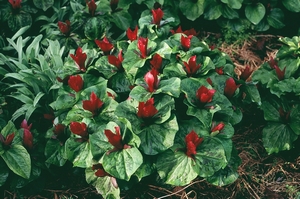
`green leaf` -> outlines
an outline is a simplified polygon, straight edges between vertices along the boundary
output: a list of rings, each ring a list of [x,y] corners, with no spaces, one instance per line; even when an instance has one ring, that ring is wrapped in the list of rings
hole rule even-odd
[[[65,148],[59,140],[49,139],[46,144],[45,150],[44,153],[47,159],[46,158],[46,163],[47,163],[59,166],[63,166],[67,161],[65,153]]]
[[[284,19],[284,15],[283,11],[279,8],[273,8],[275,9],[271,9],[270,13],[267,17],[268,24],[273,27],[277,29],[283,28],[285,26]]]
[[[213,2],[209,4],[206,8],[204,15],[204,18],[208,20],[215,20],[219,18],[222,14],[222,5],[217,3],[213,1]]]
[[[92,17],[94,18],[89,19],[84,26],[84,33],[85,35],[89,40],[102,39],[105,33],[105,24],[103,20],[101,18],[97,17]]]
[[[277,153],[280,151],[286,150],[290,150],[292,147],[292,143],[296,140],[298,136],[289,128],[289,126],[280,123],[270,122],[264,127],[263,132],[263,136],[262,141],[263,139],[263,144],[268,154]]]
[[[264,113],[264,119],[267,121],[279,122],[280,121],[279,108],[275,107],[276,106],[266,101],[264,101],[261,106],[262,109]]]
[[[107,138],[104,133],[104,129],[106,128],[106,124],[104,125],[99,125],[96,123],[90,123],[89,126],[89,131],[93,132],[90,136],[91,154],[92,152],[93,158],[94,159],[100,159],[106,151],[108,151],[112,147],[110,143],[107,140]]]
[[[55,100],[57,101],[52,102],[50,105],[54,110],[67,109],[72,107],[76,102],[76,98],[72,96],[69,94],[61,94],[63,95],[59,95],[57,99]]]
[[[292,129],[295,134],[300,135],[300,114],[299,105],[295,105],[297,106],[293,107],[290,113],[290,118],[289,125],[291,129]]]
[[[225,4],[223,5],[222,6],[221,12],[222,10],[222,16],[225,18],[230,19],[234,19],[239,18],[239,12],[238,14],[237,10],[234,9]]]
[[[230,184],[236,181],[239,177],[239,175],[237,171],[238,168],[241,163],[241,161],[240,157],[239,157],[236,149],[232,151],[232,153],[231,158],[227,166],[223,169],[221,169],[214,174],[214,175],[207,178],[206,180],[210,183],[216,186],[225,186]]]
[[[289,10],[293,12],[300,12],[300,2],[297,0],[282,0],[283,5]]]
[[[9,168],[11,170],[16,174],[24,178],[28,179],[30,178],[31,168],[31,161],[30,156],[26,149],[21,145],[12,145],[10,149],[4,152],[1,156]]]
[[[128,149],[124,149],[120,151],[112,152],[109,154],[106,153],[103,158],[103,166],[104,170],[113,176],[117,178],[122,179],[128,181],[138,168],[142,165],[143,161],[143,157],[139,150],[136,148],[130,148]]]
[[[5,137],[8,137],[6,136],[14,132],[17,132],[17,130],[13,122],[12,121],[8,121],[7,125],[1,130],[1,134]]]
[[[259,92],[256,86],[257,85],[251,84],[245,84],[247,85],[241,87],[245,89],[245,93],[246,95],[245,100],[249,100],[250,102],[254,102],[258,104],[259,105],[261,105],[261,100]]]
[[[193,1],[180,0],[179,5],[179,7],[181,11],[187,18],[188,19],[193,21],[195,20],[203,14],[204,10],[204,4],[205,0],[199,0],[195,3],[191,2]]]
[[[214,139],[211,139],[207,137],[204,137],[204,141],[203,142],[197,149],[197,154],[195,155],[195,159],[196,165],[200,168],[196,171],[200,177],[204,177],[204,178],[212,176],[216,172],[226,167],[227,163],[225,152],[223,147],[222,144]]]
[[[228,6],[234,9],[240,9],[242,5],[243,0],[221,0],[221,2],[228,4]]]
[[[33,106],[36,107],[36,106],[39,102],[39,100],[46,94],[42,92],[39,92],[35,97],[33,101]]]
[[[125,10],[121,10],[123,11],[116,12],[112,14],[113,20],[117,27],[118,27],[122,30],[127,30],[130,25],[131,20],[132,22],[131,15]]]
[[[159,84],[159,88],[155,91],[155,94],[161,92],[177,98],[179,97],[180,93],[180,82],[181,82],[179,78],[173,77],[165,80],[161,80]]]
[[[263,4],[262,3],[259,3],[255,4],[247,5],[245,9],[245,15],[249,21],[250,21],[254,24],[257,25],[263,18],[265,16],[266,10]]]
[[[3,160],[4,159],[0,159],[0,187],[2,187],[5,183],[6,182],[9,175],[9,170],[7,166]]]
[[[44,11],[45,11],[49,8],[53,6],[54,2],[54,0],[33,0],[34,5],[38,8],[43,10]]]
[[[32,25],[32,18],[30,14],[29,13],[21,12],[18,14],[14,15],[10,15],[10,17],[8,19],[8,25],[10,29],[14,32],[18,30],[23,27],[27,27]]]
[[[143,87],[138,85],[133,88],[129,94],[130,97],[138,101],[144,101],[144,102],[151,98],[153,94],[154,93],[149,92]]]
[[[211,125],[212,120],[213,116],[213,114],[208,110],[204,109],[200,109],[192,106],[188,106],[187,115],[193,116],[197,118],[205,127],[210,127]]]
[[[173,146],[174,140],[175,135],[178,130],[178,126],[177,121],[175,115],[172,114],[169,120],[161,124],[154,124],[144,127],[144,129],[137,135],[140,137],[141,141],[140,150],[141,148],[142,152],[148,155],[155,155],[166,150],[172,146]]]
[[[166,182],[165,183],[177,186],[183,186],[188,184],[198,176],[196,175],[198,175],[196,171],[201,169],[199,167],[192,158],[188,157],[185,153],[179,150],[175,152],[171,150],[167,150],[167,151],[158,156],[156,164],[158,174],[159,174],[160,178],[164,180]]]
[[[101,194],[104,198],[105,199],[119,199],[120,197],[120,189],[119,189],[117,184],[116,183],[116,179],[113,177],[105,176],[107,177],[99,177],[95,176],[95,171],[92,170],[92,168],[87,168],[85,172],[85,175],[87,183],[91,184],[96,188],[97,192]]]

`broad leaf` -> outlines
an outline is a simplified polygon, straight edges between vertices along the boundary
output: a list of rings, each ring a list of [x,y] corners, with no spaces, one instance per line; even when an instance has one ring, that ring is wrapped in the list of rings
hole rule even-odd
[[[53,6],[54,2],[54,0],[33,0],[34,5],[38,8],[43,10],[44,11],[45,11],[49,8]]]
[[[266,10],[263,4],[261,3],[256,3],[258,4],[247,5],[245,9],[245,15],[249,21],[250,21],[254,24],[257,25],[263,18],[265,16]]]
[[[273,8],[275,9],[271,9],[270,13],[267,17],[268,24],[273,27],[277,29],[283,28],[285,26],[284,21],[284,15],[283,11],[279,8]]]
[[[193,21],[195,20],[203,14],[204,10],[204,4],[205,0],[199,0],[195,3],[194,3],[191,1],[181,0],[179,3],[179,7],[181,11],[187,18],[188,19]]]
[[[24,178],[29,179],[31,171],[31,161],[30,156],[26,149],[21,145],[12,145],[10,149],[5,151],[1,156],[9,168],[11,170],[16,174]]]
[[[297,0],[282,0],[283,5],[289,10],[293,12],[300,12],[300,2]]]
[[[1,158],[0,160],[0,187],[2,187],[5,183],[9,175],[9,169],[5,163]]]
[[[298,136],[289,128],[289,126],[280,123],[270,122],[263,130],[263,136],[262,141],[263,139],[263,144],[268,154],[277,153],[284,150],[290,150],[292,147],[292,143],[296,140]]]
[[[108,153],[110,154],[106,153],[103,158],[103,166],[104,170],[113,176],[117,178],[122,179],[128,181],[138,168],[142,165],[143,161],[143,157],[139,150],[136,148],[130,148],[128,149],[122,149],[124,150]]]
[[[198,175],[196,171],[201,169],[199,167],[192,158],[188,157],[185,153],[179,150],[177,151],[168,150],[159,156],[158,156],[156,164],[158,174],[165,182],[165,183],[177,186],[183,186],[188,184],[198,176],[196,175]]]

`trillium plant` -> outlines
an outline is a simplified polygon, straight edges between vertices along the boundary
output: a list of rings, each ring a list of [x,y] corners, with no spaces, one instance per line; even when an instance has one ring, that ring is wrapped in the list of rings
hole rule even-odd
[[[238,178],[237,170],[240,161],[231,139],[234,134],[234,126],[242,120],[242,104],[255,103],[264,110],[265,118],[269,123],[264,132],[265,146],[269,153],[288,149],[296,139],[299,133],[299,107],[295,101],[290,102],[277,100],[270,102],[265,98],[261,99],[259,91],[287,99],[291,91],[296,97],[299,90],[298,81],[298,50],[292,51],[285,49],[279,51],[277,56],[253,74],[251,68],[246,66],[239,76],[234,73],[234,65],[229,56],[217,49],[212,48],[198,37],[199,33],[194,29],[183,30],[178,19],[167,4],[163,6],[158,3],[148,6],[136,21],[121,21],[128,16],[128,6],[122,1],[111,0],[104,3],[93,0],[77,7],[72,3],[75,17],[57,21],[55,25],[57,32],[64,38],[75,38],[76,24],[81,24],[83,37],[77,45],[65,54],[65,47],[60,48],[59,41],[49,41],[44,55],[38,54],[40,49],[39,42],[43,41],[41,36],[36,37],[25,51],[18,49],[19,60],[10,61],[0,54],[8,65],[6,69],[0,70],[0,75],[5,75],[6,79],[18,79],[20,83],[10,87],[17,90],[11,96],[25,104],[13,114],[15,124],[10,120],[0,133],[0,150],[1,186],[11,176],[22,182],[20,188],[40,177],[42,168],[62,167],[70,163],[75,167],[85,171],[86,181],[94,186],[104,198],[120,198],[120,192],[133,186],[146,178],[157,179],[160,183],[177,186],[184,186],[199,178],[204,179],[210,183],[219,186],[231,184]],[[282,41],[296,48],[299,43],[299,38]],[[9,1],[13,9],[20,9],[22,1]],[[117,36],[113,35],[110,28],[119,28],[121,34]],[[37,128],[39,121],[47,121],[42,128]],[[26,41],[19,37],[16,47]],[[112,27],[106,27],[104,19],[112,23]],[[285,144],[276,143],[285,138]],[[7,73],[10,68],[16,72]],[[17,37],[9,40],[12,44]],[[280,139],[271,138],[275,135]],[[269,78],[263,78],[266,73]]]

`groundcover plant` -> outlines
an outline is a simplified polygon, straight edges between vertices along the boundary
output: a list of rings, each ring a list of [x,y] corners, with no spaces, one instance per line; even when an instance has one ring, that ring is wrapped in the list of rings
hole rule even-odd
[[[92,0],[81,3],[72,1],[55,4],[50,0],[47,5],[41,2],[40,9],[47,10],[51,4],[56,9],[51,19],[42,16],[36,21],[48,21],[42,25],[41,35],[33,36],[24,36],[28,27],[24,27],[7,40],[8,44],[4,50],[0,51],[1,65],[1,100],[13,99],[15,104],[11,104],[3,111],[14,111],[9,119],[1,118],[0,151],[0,186],[10,183],[13,188],[21,188],[41,177],[42,172],[51,170],[53,165],[63,167],[70,161],[74,167],[85,169],[86,181],[94,186],[104,198],[119,198],[121,190],[134,185],[146,177],[150,176],[165,184],[183,186],[200,177],[215,185],[222,186],[230,184],[238,178],[237,170],[240,161],[231,139],[234,133],[234,126],[242,120],[242,107],[246,104],[255,103],[265,111],[265,119],[270,122],[264,133],[265,146],[269,153],[289,149],[298,134],[299,122],[296,102],[278,109],[278,117],[268,111],[273,104],[262,100],[257,86],[270,90],[270,95],[275,95],[279,97],[289,91],[282,84],[291,84],[283,79],[292,76],[298,69],[298,50],[290,51],[298,42],[297,38],[283,40],[289,47],[283,47],[277,57],[283,60],[279,64],[267,63],[254,74],[253,81],[248,80],[252,72],[247,66],[239,77],[234,73],[234,65],[229,56],[198,38],[199,33],[194,29],[183,30],[173,8],[180,9],[170,1],[147,2],[138,16],[129,15],[133,8],[134,1],[110,1],[96,2]],[[284,132],[284,138],[290,136],[290,140],[283,139],[280,143],[270,141],[270,128],[274,128],[281,135],[280,129],[289,129]],[[9,1],[12,16],[23,14],[22,1]],[[259,71],[267,69],[274,81],[266,81]],[[296,65],[292,69],[283,67],[292,63]],[[181,10],[184,6],[183,0],[179,5]],[[284,60],[286,54],[293,57]],[[141,6],[141,2],[137,1],[135,6]],[[297,80],[294,78],[290,80],[296,84]],[[280,119],[285,126],[277,123]],[[295,93],[299,87],[293,87]],[[40,5],[35,0],[34,5]]]

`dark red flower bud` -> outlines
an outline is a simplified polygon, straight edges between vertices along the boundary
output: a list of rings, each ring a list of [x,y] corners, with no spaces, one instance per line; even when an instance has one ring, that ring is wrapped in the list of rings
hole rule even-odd
[[[89,139],[89,135],[87,130],[87,126],[83,121],[82,123],[76,122],[71,122],[70,125],[70,129],[72,133],[77,135],[81,136],[82,139],[79,141],[87,141]]]
[[[187,51],[188,50],[190,49],[191,43],[191,38],[194,36],[191,35],[187,37],[186,37],[183,35],[181,35],[181,43],[183,50]]]
[[[276,60],[275,61],[273,57],[270,57],[270,61],[269,59],[268,63],[272,69],[275,69],[275,65],[278,66],[278,62]]]
[[[57,124],[56,126],[55,124],[53,131],[55,135],[59,136],[63,134],[66,127],[65,125],[61,124]]]
[[[215,68],[215,70],[219,75],[223,75],[224,74],[223,67],[218,67],[220,68]]]
[[[13,9],[20,9],[21,8],[21,4],[22,0],[9,0],[9,2],[11,5]]]
[[[206,80],[212,87],[213,83],[212,80],[209,78],[207,78]]]
[[[82,52],[82,48],[80,47],[78,47],[76,51],[76,55],[72,54],[70,54],[71,57],[75,62],[79,70],[84,72],[86,71],[85,62],[87,58],[87,57],[86,53],[84,53]]]
[[[188,61],[188,64],[187,62],[183,62],[185,67],[186,68],[184,68],[188,76],[192,76],[192,75],[196,74],[196,73],[201,66],[201,64],[197,64],[196,61],[196,55],[193,56],[192,55]]]
[[[29,129],[25,129],[24,127],[23,139],[23,143],[24,147],[28,149],[29,150],[31,150],[33,147],[33,136]]]
[[[211,102],[214,95],[215,91],[214,89],[209,89],[202,85],[197,91],[196,94],[197,97],[202,104],[205,104]]]
[[[92,168],[93,171],[96,170],[95,174],[97,177],[101,177],[110,176],[104,169],[102,165],[102,164],[99,163],[92,166]]]
[[[159,28],[160,24],[160,23],[162,19],[164,14],[162,10],[160,9],[162,8],[157,8],[159,9],[152,9],[152,14],[153,18],[152,23],[157,25]]]
[[[75,76],[70,76],[69,80],[68,81],[68,85],[76,92],[78,92],[82,90],[84,82],[83,81],[82,77],[79,75],[73,75]]]
[[[106,56],[108,57],[108,62],[118,68],[118,70],[122,71],[123,69],[122,65],[122,61],[124,60],[122,55],[122,51],[121,49],[118,55],[118,57],[114,56],[115,55],[110,55]]]
[[[285,71],[286,71],[286,67],[282,70],[276,65],[274,65],[274,66],[277,76],[279,80],[280,81],[284,79]]]
[[[144,77],[144,79],[147,85],[147,90],[152,93],[153,92],[157,89],[159,84],[158,73],[156,69],[152,68],[149,72],[148,71]]]
[[[211,132],[214,132],[223,130],[223,129],[225,125],[223,122],[220,122],[218,125],[214,126],[212,126]]]
[[[284,111],[284,110],[281,106],[278,111],[280,115],[281,120],[285,123],[288,123],[290,118],[290,112],[292,111]]]
[[[138,48],[140,51],[140,56],[143,60],[144,59],[147,57],[148,51],[147,47],[148,43],[148,38],[139,37],[138,42]]]
[[[87,0],[86,1],[86,2],[88,6],[89,12],[91,15],[92,16],[96,15],[95,14],[96,8],[97,10],[97,5],[96,5],[94,0],[89,1]]]
[[[108,138],[108,142],[112,145],[118,150],[122,150],[124,145],[123,145],[122,141],[122,137],[120,133],[120,127],[118,126],[115,127],[116,134],[111,131],[112,130],[105,129],[104,134],[105,132],[106,137]]]
[[[252,71],[250,67],[250,66],[247,65],[243,71],[240,76],[242,80],[243,79],[245,81],[249,78],[252,73]]]
[[[114,48],[113,44],[111,44],[109,40],[105,37],[104,38],[102,41],[96,39],[95,42],[100,49],[102,50],[105,55],[108,55],[113,48]]]
[[[224,95],[228,97],[229,98],[231,98],[234,94],[238,87],[240,87],[240,85],[236,85],[235,81],[232,77],[228,79],[227,78],[225,85],[224,91]]]
[[[4,147],[5,148],[9,147],[11,144],[14,138],[15,134],[16,133],[12,133],[8,135],[7,135],[5,139],[4,137],[1,133],[0,136],[0,144],[1,142]]]
[[[97,111],[101,108],[104,103],[100,100],[94,92],[92,92],[90,96],[90,100],[83,100],[83,107],[84,109],[89,111],[92,112],[93,116],[97,114]]]
[[[153,57],[151,61],[150,62],[150,66],[151,64],[152,68],[156,69],[158,71],[160,70],[162,63],[162,57],[158,54],[156,53]]]
[[[194,154],[195,156],[197,152],[196,150],[199,145],[203,142],[203,138],[199,137],[195,131],[193,130],[188,134],[187,134],[185,138],[186,146],[186,155],[191,158],[194,158]]]
[[[137,25],[133,31],[129,28],[128,28],[126,32],[127,38],[131,41],[137,40],[138,28],[138,27]]]
[[[27,129],[30,130],[32,126],[32,124],[28,125],[27,121],[28,120],[24,119],[21,124],[21,128]]]
[[[58,26],[60,31],[67,36],[69,35],[71,29],[71,25],[69,20],[66,20],[65,23],[60,21],[58,21]]]
[[[147,103],[143,102],[139,102],[138,110],[137,115],[138,117],[143,118],[150,118],[154,116],[158,111],[155,107],[154,104],[154,98],[150,98],[150,99],[145,102]]]

